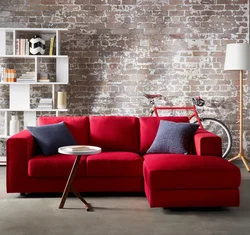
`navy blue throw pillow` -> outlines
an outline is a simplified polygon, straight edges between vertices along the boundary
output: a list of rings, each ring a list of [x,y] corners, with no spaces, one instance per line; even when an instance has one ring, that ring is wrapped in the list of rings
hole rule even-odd
[[[190,146],[190,144],[193,139],[193,137],[199,126],[198,124],[184,123],[176,123],[174,122],[161,120],[159,126],[156,136],[151,146],[148,150],[147,153],[165,153],[184,154],[188,154]]]
[[[44,155],[46,156],[53,155],[58,153],[58,148],[63,146],[72,145],[76,145],[77,143],[64,122],[59,122],[61,123],[54,124],[50,124],[42,126],[29,126],[27,127],[30,132],[36,140]]]

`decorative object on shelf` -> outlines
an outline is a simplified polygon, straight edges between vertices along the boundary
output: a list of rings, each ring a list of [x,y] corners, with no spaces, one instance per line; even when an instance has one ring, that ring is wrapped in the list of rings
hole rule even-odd
[[[30,40],[30,54],[35,55],[44,55],[45,53],[45,40],[44,40],[37,35],[36,35],[31,39]]]
[[[66,99],[67,97],[67,93],[63,91],[58,91],[57,94],[57,108],[60,109],[66,109],[67,107],[67,103]]]
[[[44,72],[40,72],[38,75],[38,80],[36,81],[41,82],[50,82],[49,75],[48,73]]]
[[[0,71],[1,69],[0,76],[0,81],[3,82],[16,82],[16,69],[11,69],[3,67],[0,66]]]
[[[9,135],[13,135],[19,132],[20,131],[20,127],[18,117],[16,114],[12,114],[11,117],[9,124]]]
[[[54,37],[51,37],[50,42],[50,46],[49,55],[55,55],[56,54],[55,50],[55,46],[56,36],[52,36]]]
[[[52,98],[40,98],[40,99],[37,109],[52,109],[53,107],[53,102]]]
[[[15,80],[18,82],[31,83],[33,82],[34,84],[35,80],[35,71],[30,71],[28,72],[22,73],[21,76],[20,76]]]
[[[0,66],[0,74],[1,82],[5,82],[5,67]]]
[[[9,69],[8,80],[8,82],[16,82],[16,70],[14,69]]]
[[[226,50],[225,62],[224,66],[224,70],[239,70],[240,74],[240,131],[239,136],[240,142],[239,151],[238,155],[228,160],[231,161],[238,159],[241,159],[245,166],[248,172],[250,171],[250,168],[247,162],[248,161],[250,161],[249,159],[244,156],[243,149],[243,71],[249,71],[250,69],[250,44],[248,43],[236,43],[232,44],[228,44]]]

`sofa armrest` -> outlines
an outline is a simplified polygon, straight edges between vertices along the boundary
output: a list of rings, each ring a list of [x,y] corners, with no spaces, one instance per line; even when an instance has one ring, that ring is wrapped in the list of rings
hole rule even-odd
[[[28,160],[34,156],[37,145],[34,138],[28,130],[24,130],[14,135],[7,139],[6,147],[7,155],[7,161],[10,160],[14,160],[12,159],[18,160],[16,159],[21,157],[19,156],[24,156],[26,157],[22,158],[22,161]]]
[[[30,133],[28,130],[24,130],[7,139],[6,145],[7,165],[7,192],[13,192],[17,185],[15,184],[21,184],[26,181],[26,180],[28,176],[28,160],[35,156],[37,145],[34,138]]]
[[[196,153],[197,155],[204,156],[217,156],[222,157],[222,141],[220,137],[204,129],[198,129],[195,135],[194,136],[194,142]]]

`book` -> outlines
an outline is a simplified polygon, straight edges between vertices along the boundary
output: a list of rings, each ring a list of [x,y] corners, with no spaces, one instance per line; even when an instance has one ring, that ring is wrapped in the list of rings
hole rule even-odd
[[[15,80],[18,82],[25,82],[30,83],[28,82],[33,83],[34,82],[35,84],[35,79],[24,79],[20,78],[22,79],[18,78]]]
[[[20,55],[20,39],[16,39],[16,53],[15,51],[16,55]]]
[[[40,110],[44,109],[45,111],[45,109],[48,110],[52,110],[52,107],[43,107],[39,106],[36,108]]]
[[[92,148],[91,147],[82,145],[83,146],[72,146],[66,147],[66,150],[69,151],[85,151],[92,150]]]
[[[21,40],[21,49],[20,47],[21,51],[21,54],[19,55],[25,55],[25,49],[26,45],[24,44],[26,44],[26,40],[23,38],[19,39]]]
[[[27,39],[25,39],[25,55],[29,55],[29,40]]]
[[[40,103],[52,103],[53,99],[52,101],[52,98],[40,98]]]
[[[50,79],[38,79],[38,82],[42,82],[40,83],[45,82],[50,82]]]
[[[50,42],[50,46],[49,55],[54,55],[54,48],[55,40],[55,36],[53,36],[52,38],[51,36]]]
[[[26,79],[35,79],[35,72],[26,72],[20,75],[22,76],[19,76],[19,79],[23,78]]]

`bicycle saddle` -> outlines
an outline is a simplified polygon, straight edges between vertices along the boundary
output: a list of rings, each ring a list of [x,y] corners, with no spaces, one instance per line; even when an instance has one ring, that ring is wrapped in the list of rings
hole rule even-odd
[[[160,94],[148,94],[144,93],[143,96],[144,96],[148,99],[150,99],[159,98],[163,96]]]

